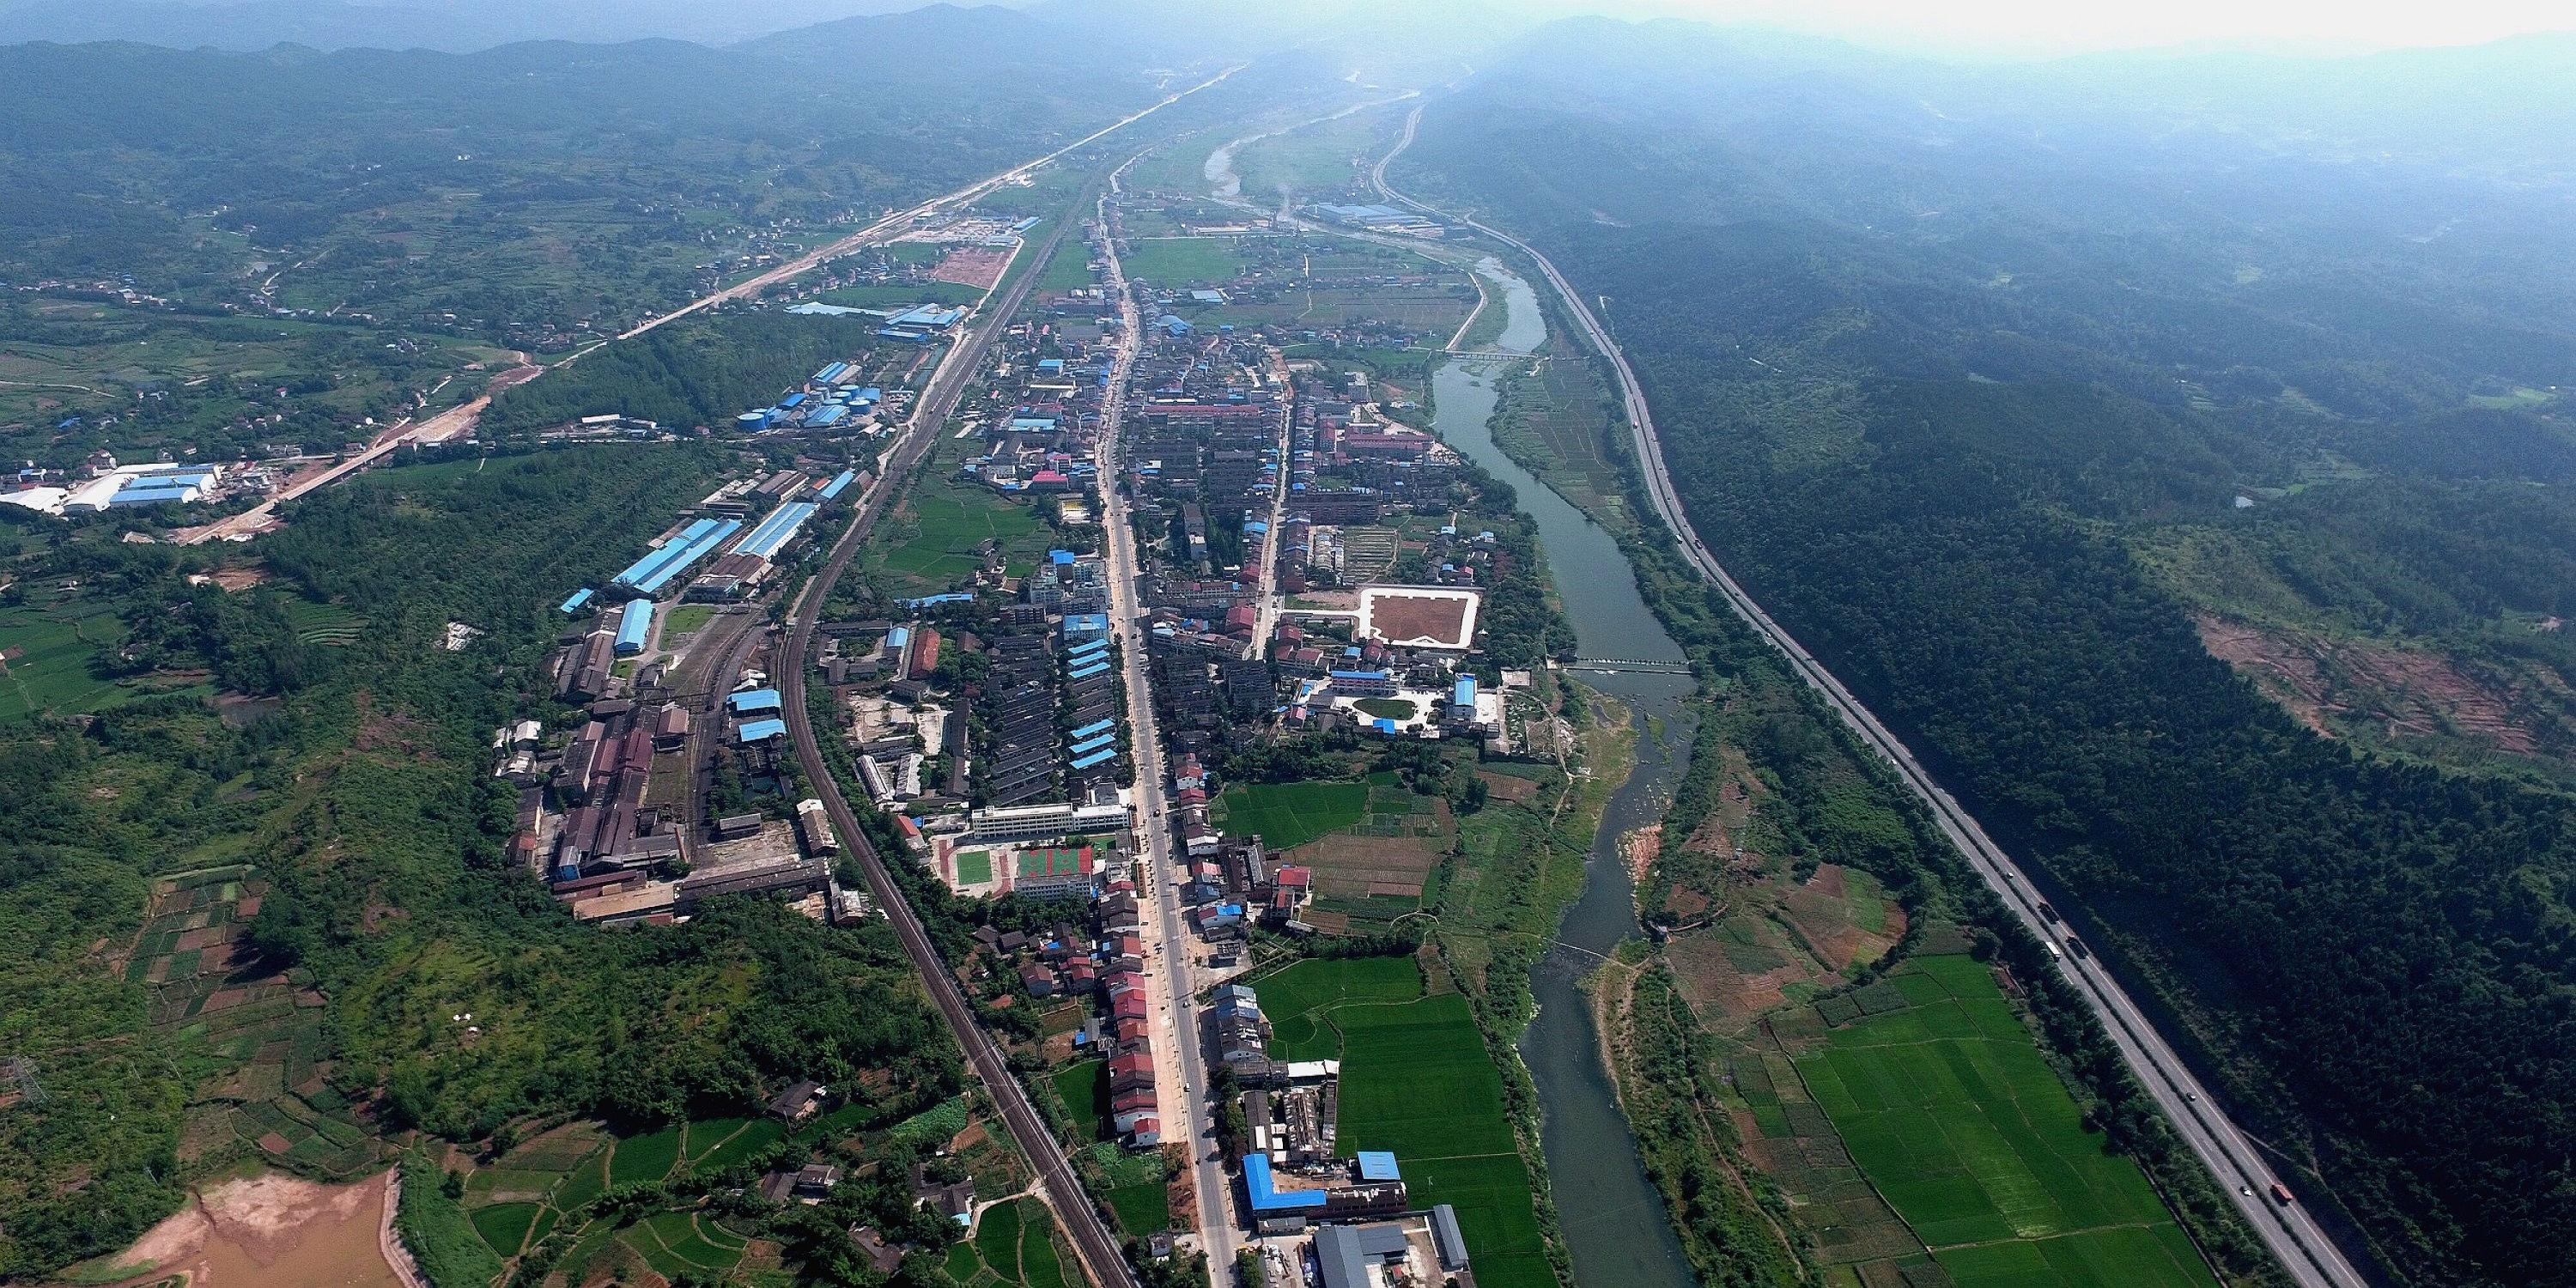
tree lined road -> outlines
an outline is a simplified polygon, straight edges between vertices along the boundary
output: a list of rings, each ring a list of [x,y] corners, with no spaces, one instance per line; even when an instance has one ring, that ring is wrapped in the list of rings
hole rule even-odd
[[[863,829],[821,754],[805,700],[806,658],[823,605],[882,512],[904,489],[905,479],[934,444],[992,341],[1022,304],[1067,230],[1060,224],[1035,251],[1036,259],[1008,293],[973,321],[917,399],[888,466],[862,498],[820,575],[808,582],[791,610],[789,630],[779,652],[776,678],[792,743],[807,780],[863,869],[870,893],[889,920],[930,996],[997,1106],[1006,1129],[1038,1174],[1038,1185],[1067,1230],[1087,1278],[1100,1288],[1131,1288],[1136,1282],[1114,1237],[1073,1171],[1052,1129],[1033,1107],[1001,1048],[987,1036],[967,998]]]
[[[1690,560],[1720,591],[1738,616],[1781,652],[1851,729],[1893,766],[1992,890],[2034,934],[2053,945],[2060,938],[2035,908],[2040,898],[1979,824],[1886,727],[1743,590],[1698,538],[1671,483],[1649,405],[1624,353],[1552,262],[1523,241],[1465,216],[1452,217],[1387,185],[1385,167],[1414,140],[1422,109],[1409,114],[1401,140],[1372,168],[1372,182],[1384,196],[1430,215],[1452,219],[1517,250],[1543,274],[1593,346],[1614,368],[1652,502]],[[2222,1185],[2281,1265],[2304,1288],[2363,1288],[2368,1282],[2301,1205],[2273,1203],[2270,1190],[2283,1182],[2245,1132],[2212,1104],[2184,1062],[2097,958],[2071,957],[2061,965],[2165,1116]]]

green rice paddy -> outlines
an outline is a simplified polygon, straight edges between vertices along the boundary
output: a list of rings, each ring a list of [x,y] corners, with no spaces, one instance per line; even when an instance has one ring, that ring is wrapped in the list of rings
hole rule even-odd
[[[1464,996],[1454,992],[1426,995],[1421,970],[1409,956],[1336,960],[1306,960],[1254,984],[1277,1034],[1272,1055],[1289,1059],[1336,1058],[1342,1061],[1338,1144],[1343,1152],[1384,1149],[1395,1152],[1414,1207],[1453,1204],[1473,1258],[1477,1281],[1492,1288],[1543,1288],[1556,1282],[1536,1223],[1531,1182],[1503,1108],[1502,1083]]]
[[[1329,782],[1232,785],[1221,794],[1223,828],[1231,835],[1260,835],[1271,850],[1289,849],[1359,822],[1366,810],[1369,789],[1365,783]]]
[[[1095,1141],[1110,1138],[1112,1124],[1107,1113],[1107,1066],[1104,1060],[1090,1060],[1070,1066],[1053,1075],[1054,1084],[1076,1123],[1078,1135],[1086,1135]]]
[[[2133,1162],[2104,1152],[2099,1137],[2084,1132],[2077,1104],[2044,1059],[1984,965],[1964,956],[1934,956],[1910,961],[1889,978],[1899,1008],[1868,1014],[1831,1031],[1827,1041],[1796,1060],[1797,1071],[1866,1176],[1963,1288],[2044,1288],[2118,1285],[2122,1288],[2206,1288],[2216,1281]]]

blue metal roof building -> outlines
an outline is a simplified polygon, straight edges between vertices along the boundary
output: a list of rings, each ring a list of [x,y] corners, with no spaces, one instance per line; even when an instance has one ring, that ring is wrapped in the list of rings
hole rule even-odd
[[[1356,1158],[1360,1180],[1372,1182],[1389,1182],[1402,1180],[1395,1154],[1389,1151],[1357,1151]]]
[[[617,581],[648,597],[655,594],[694,563],[708,555],[744,526],[737,520],[717,521],[702,519],[690,525],[680,536],[618,576]]]
[[[577,591],[559,606],[559,611],[568,614],[576,613],[592,599],[594,593],[592,589],[586,587]]]
[[[826,500],[836,499],[856,478],[856,470],[845,470],[820,490],[821,497]]]
[[[1065,639],[1074,641],[1106,637],[1109,631],[1109,622],[1106,614],[1068,614],[1063,617],[1060,632]]]
[[[1086,679],[1109,670],[1109,665],[1105,660],[1087,663],[1071,671],[1068,677],[1074,680]]]
[[[791,502],[780,506],[758,524],[735,548],[735,553],[749,554],[766,559],[771,558],[796,536],[801,527],[820,507],[815,503]]]
[[[1075,742],[1067,748],[1069,753],[1076,756],[1084,756],[1108,747],[1113,747],[1116,741],[1115,732],[1097,735],[1088,739]]]
[[[643,599],[630,602],[621,612],[620,623],[614,642],[614,653],[618,656],[631,656],[642,652],[649,637],[656,605],[653,600]]]
[[[823,428],[835,425],[847,417],[849,409],[845,405],[832,404],[822,407],[807,418],[806,425],[810,428]]]
[[[127,487],[113,494],[108,501],[110,507],[192,501],[198,498],[199,488],[195,485],[159,487]]]
[[[1323,1207],[1327,1201],[1327,1194],[1322,1190],[1277,1191],[1272,1176],[1270,1162],[1266,1154],[1248,1153],[1242,1161],[1248,1204],[1256,1215],[1290,1212]]]
[[[1071,732],[1070,738],[1081,739],[1092,737],[1115,728],[1115,720],[1104,719]]]
[[[1453,689],[1452,703],[1456,706],[1471,707],[1475,704],[1477,693],[1477,683],[1475,677],[1470,675],[1460,677]]]
[[[774,711],[781,708],[781,695],[776,688],[764,688],[732,694],[727,699],[728,708],[736,714],[741,714],[758,711]]]
[[[812,379],[812,384],[829,384],[850,369],[846,362],[835,361],[818,371]]]
[[[764,741],[786,735],[787,727],[781,719],[767,719],[744,723],[738,731],[739,741],[746,744]]]
[[[677,535],[659,547],[648,552],[614,577],[613,585],[633,586],[659,569],[664,562],[676,557],[692,542],[714,529],[718,524],[717,520],[701,518],[691,523]]]
[[[1112,759],[1118,754],[1113,747],[1092,753],[1072,761],[1069,768],[1077,771],[1090,768]]]

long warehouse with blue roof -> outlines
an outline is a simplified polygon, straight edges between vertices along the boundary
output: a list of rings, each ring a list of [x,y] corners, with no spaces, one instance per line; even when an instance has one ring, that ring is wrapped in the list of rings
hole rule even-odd
[[[795,538],[802,526],[820,507],[815,503],[791,502],[780,506],[758,524],[735,548],[734,553],[753,555],[765,559],[774,558],[778,551]]]
[[[691,566],[708,555],[743,527],[740,521],[702,518],[692,522],[677,535],[612,578],[613,584],[645,596],[653,596]]]

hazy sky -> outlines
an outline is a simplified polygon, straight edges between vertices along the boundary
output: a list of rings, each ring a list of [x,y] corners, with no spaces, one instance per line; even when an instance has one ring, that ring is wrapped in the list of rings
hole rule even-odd
[[[1889,45],[1936,48],[1958,52],[2037,53],[2181,45],[2245,47],[2292,52],[2339,52],[2388,47],[2477,43],[2523,32],[2576,29],[2576,0],[1627,0],[1635,10],[1771,25]]]

